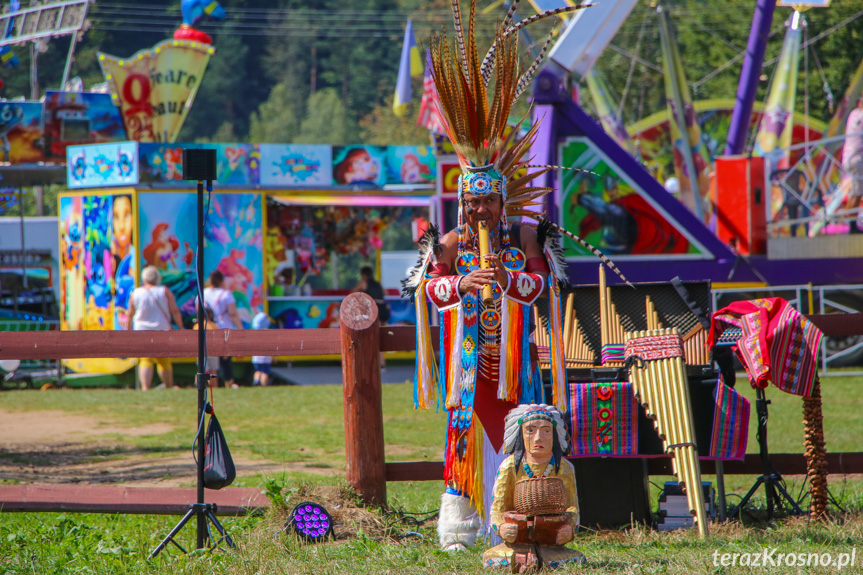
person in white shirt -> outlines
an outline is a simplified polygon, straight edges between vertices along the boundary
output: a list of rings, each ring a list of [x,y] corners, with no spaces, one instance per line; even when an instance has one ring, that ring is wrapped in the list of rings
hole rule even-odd
[[[204,289],[204,298],[205,306],[211,310],[218,329],[232,329],[243,330],[243,325],[237,310],[235,299],[231,291],[224,288],[225,277],[221,271],[215,270],[210,275],[209,282],[210,286]],[[219,357],[220,371],[225,387],[238,388],[239,386],[234,380],[232,364],[232,357]]]
[[[272,356],[253,356],[252,359],[254,370],[253,386],[269,386],[272,363]],[[268,329],[271,325],[271,321],[268,315],[263,312],[259,312],[252,320],[252,328],[258,330]]]
[[[125,328],[137,331],[146,330],[172,330],[171,320],[173,319],[179,329],[183,329],[182,317],[172,292],[161,284],[161,274],[155,266],[149,266],[143,269],[141,275],[144,285],[135,289],[131,294]],[[164,385],[168,389],[174,387],[172,364],[170,358],[139,358],[138,375],[140,386],[143,391],[149,390],[152,382],[155,364]]]

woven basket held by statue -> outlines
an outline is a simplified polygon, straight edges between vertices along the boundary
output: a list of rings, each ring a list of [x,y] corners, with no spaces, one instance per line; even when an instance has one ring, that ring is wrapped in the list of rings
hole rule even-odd
[[[528,516],[556,515],[565,514],[568,499],[564,483],[561,478],[544,476],[520,480],[514,486],[514,504],[516,512]]]

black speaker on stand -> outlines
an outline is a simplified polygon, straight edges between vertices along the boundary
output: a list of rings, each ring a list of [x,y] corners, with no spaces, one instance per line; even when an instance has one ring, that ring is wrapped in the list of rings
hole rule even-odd
[[[207,181],[207,190],[212,191],[212,183],[216,178],[217,168],[216,149],[183,149],[183,168],[182,179],[187,180],[197,180],[197,243],[196,266],[197,286],[199,303],[197,307],[198,335],[198,351],[196,383],[198,403],[197,452],[197,499],[181,520],[152,552],[150,558],[155,557],[171,542],[185,553],[185,549],[178,544],[174,537],[192,517],[197,517],[197,549],[205,549],[206,541],[213,539],[208,521],[215,527],[221,537],[212,547],[218,546],[223,540],[232,550],[236,548],[232,539],[216,517],[217,505],[204,502],[204,478],[205,434],[203,420],[206,409],[206,393],[209,383],[209,377],[206,371],[206,330],[202,329],[205,324],[203,300],[204,254],[204,182]]]

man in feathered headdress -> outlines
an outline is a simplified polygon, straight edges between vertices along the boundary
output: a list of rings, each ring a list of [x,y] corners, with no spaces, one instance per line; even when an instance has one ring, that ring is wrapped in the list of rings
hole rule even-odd
[[[529,353],[532,324],[531,306],[541,294],[549,295],[550,356],[554,404],[562,407],[565,401],[565,370],[562,344],[559,281],[565,281],[565,269],[556,234],[540,213],[542,196],[551,189],[532,185],[532,180],[549,171],[549,166],[519,177],[515,173],[529,166],[525,156],[535,137],[538,125],[533,126],[524,138],[516,142],[516,129],[506,134],[511,105],[529,84],[540,58],[523,74],[518,73],[517,30],[540,18],[579,7],[553,10],[514,24],[512,19],[517,2],[513,2],[484,60],[479,60],[474,33],[475,0],[471,1],[467,29],[463,30],[459,0],[452,0],[457,44],[452,50],[444,35],[431,38],[431,67],[446,130],[460,161],[458,227],[441,237],[433,227],[420,242],[420,261],[403,283],[404,293],[415,298],[418,322],[417,337],[416,406],[429,408],[441,396],[449,413],[445,457],[446,492],[442,498],[438,529],[442,549],[459,550],[473,544],[483,524],[487,530],[495,471],[503,457],[503,423],[507,412],[518,404],[544,403],[540,374]],[[429,329],[428,300],[440,311],[440,358],[435,360]],[[483,267],[480,261],[479,224],[488,227],[491,247]],[[509,219],[526,215],[541,220],[536,230],[527,225],[511,226]],[[491,286],[492,298],[483,298],[482,289]],[[487,86],[494,76],[494,91]]]

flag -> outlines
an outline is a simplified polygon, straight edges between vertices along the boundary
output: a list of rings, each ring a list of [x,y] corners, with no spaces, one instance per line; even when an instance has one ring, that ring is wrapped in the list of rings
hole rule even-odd
[[[423,74],[423,67],[419,50],[414,37],[412,26],[412,21],[408,18],[401,55],[400,64],[393,106],[395,115],[402,117],[407,113],[407,109],[412,96],[411,91],[411,77],[418,77]]]
[[[439,135],[446,135],[440,111],[440,105],[435,85],[431,73],[431,67],[427,66],[424,76],[423,89],[423,93],[417,119],[417,125],[425,128]],[[427,50],[426,58],[428,63],[429,55]]]
[[[673,152],[674,171],[679,183],[679,199],[703,222],[709,221],[710,215],[709,188],[710,156],[703,141],[687,83],[676,37],[672,29],[667,12],[659,10],[660,35],[666,95]]]
[[[764,156],[774,170],[780,167],[788,167],[789,155],[787,148],[791,146],[794,123],[793,118],[795,105],[802,35],[802,29],[805,25],[802,15],[795,11],[791,19],[791,24],[785,35],[775,73],[757,134],[753,153],[757,156]]]

